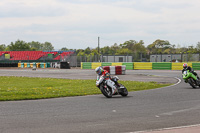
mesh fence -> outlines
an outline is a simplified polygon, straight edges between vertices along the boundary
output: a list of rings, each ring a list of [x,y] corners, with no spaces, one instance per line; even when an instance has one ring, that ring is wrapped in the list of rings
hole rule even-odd
[[[31,60],[30,56],[29,58],[28,56],[26,60],[10,60],[13,58],[8,55],[5,54],[0,56],[0,62],[7,62],[16,63],[20,61],[21,62],[67,62],[69,63],[71,67],[79,67],[81,66],[81,62],[196,62],[200,61],[200,54],[153,54],[151,55],[138,53],[136,54],[118,55],[110,55],[106,54],[98,55],[85,55],[79,56],[75,53],[73,54],[72,54],[64,56],[52,55],[48,54],[42,57],[37,60]],[[56,61],[55,59],[56,57]]]

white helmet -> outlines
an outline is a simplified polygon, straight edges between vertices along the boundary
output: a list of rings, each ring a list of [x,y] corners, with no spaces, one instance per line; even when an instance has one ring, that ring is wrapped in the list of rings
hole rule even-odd
[[[95,72],[99,75],[101,75],[103,71],[102,67],[97,67],[95,70]]]

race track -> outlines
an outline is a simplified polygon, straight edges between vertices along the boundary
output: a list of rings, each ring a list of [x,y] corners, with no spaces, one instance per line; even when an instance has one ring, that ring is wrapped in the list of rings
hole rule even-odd
[[[75,97],[58,98],[52,99],[38,100],[18,101],[0,102],[0,133],[80,133],[126,133],[149,130],[173,127],[191,125],[200,124],[200,89],[193,89],[187,84],[182,81],[178,84],[173,86],[151,90],[135,92],[130,92],[128,97],[116,96],[110,99],[105,98],[103,95],[99,95]],[[79,79],[95,79],[96,77],[94,70],[90,70],[68,69],[64,70],[52,69],[41,69],[34,71],[30,69],[0,69],[0,76],[20,76],[45,77]],[[152,81],[162,82],[177,83],[179,80],[173,77],[181,78],[181,71],[159,70],[128,70],[126,75],[120,75],[119,77],[123,80]],[[151,76],[156,75],[158,76]]]

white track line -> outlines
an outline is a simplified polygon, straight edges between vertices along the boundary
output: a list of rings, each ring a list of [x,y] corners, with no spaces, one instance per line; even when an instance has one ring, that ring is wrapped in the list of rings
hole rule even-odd
[[[200,126],[200,124],[195,124],[197,125],[190,125],[186,126],[174,127],[166,128],[151,130],[142,131],[130,132],[126,132],[129,133],[145,133],[158,131],[169,130],[178,129],[185,128],[189,128],[196,127]]]

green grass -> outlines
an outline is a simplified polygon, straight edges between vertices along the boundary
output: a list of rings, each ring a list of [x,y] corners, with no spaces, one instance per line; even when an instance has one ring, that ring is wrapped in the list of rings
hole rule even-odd
[[[0,101],[19,100],[36,99],[53,98],[60,97],[79,96],[88,95],[101,94],[100,90],[95,86],[95,80],[79,80],[63,79],[45,78],[41,78],[19,77],[13,77],[1,76],[0,79]],[[155,82],[146,82],[126,81],[118,81],[121,83],[129,90],[127,91],[137,91],[151,89],[162,87],[170,85],[171,84],[159,84]]]

